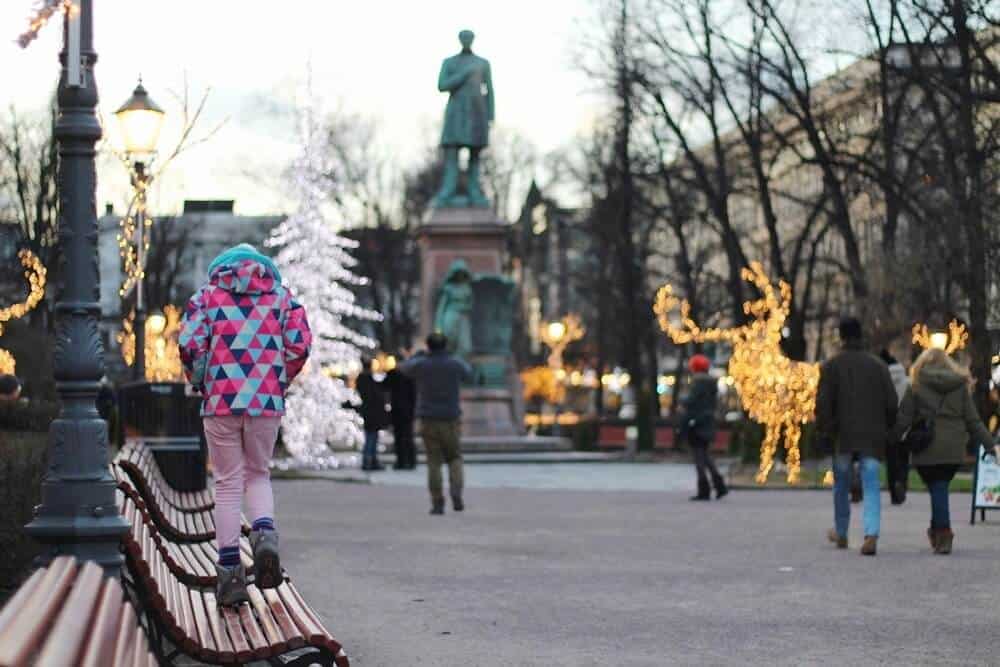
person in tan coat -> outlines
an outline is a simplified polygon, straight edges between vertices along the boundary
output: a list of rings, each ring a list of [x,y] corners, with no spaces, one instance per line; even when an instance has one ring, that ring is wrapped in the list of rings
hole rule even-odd
[[[974,405],[971,394],[972,381],[969,371],[950,358],[942,349],[929,349],[922,353],[911,369],[911,385],[905,392],[893,434],[894,439],[901,439],[921,415],[934,415],[933,441],[924,451],[912,453],[912,462],[929,491],[931,503],[931,521],[927,533],[931,547],[938,554],[948,554],[952,551],[953,537],[950,521],[948,488],[964,458],[971,438],[977,449],[980,443],[990,450],[994,445],[993,438],[983,423]]]

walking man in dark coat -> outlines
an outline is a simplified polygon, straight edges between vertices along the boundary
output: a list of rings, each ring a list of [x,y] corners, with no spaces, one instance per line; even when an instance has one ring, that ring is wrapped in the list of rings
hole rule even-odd
[[[377,471],[385,468],[378,462],[378,431],[388,426],[388,416],[386,410],[386,399],[383,385],[375,379],[372,373],[372,358],[362,358],[362,370],[356,381],[356,389],[361,400],[360,413],[363,419],[364,439],[364,445],[362,461],[362,470],[371,471]]]
[[[448,464],[450,492],[455,511],[463,511],[463,465],[460,443],[460,391],[462,383],[472,380],[472,369],[465,361],[451,355],[447,350],[448,339],[443,334],[436,332],[429,335],[426,340],[428,351],[417,354],[400,366],[401,372],[413,378],[417,386],[417,403],[416,414],[420,421],[420,430],[427,456],[428,482],[432,505],[430,514],[443,515],[445,506],[441,465]]]
[[[413,379],[401,372],[397,366],[388,372],[384,383],[389,392],[396,461],[393,467],[401,470],[412,469],[416,468],[416,457],[414,441],[414,424],[416,401],[416,384]],[[405,362],[405,355],[401,352],[396,356],[399,363]]]
[[[697,476],[697,494],[689,499],[695,501],[706,501],[711,499],[711,492],[714,485],[717,500],[728,494],[728,489],[709,452],[709,448],[715,439],[716,429],[716,411],[718,399],[718,389],[716,380],[709,375],[711,363],[707,356],[696,354],[689,361],[688,367],[692,374],[690,391],[682,402],[683,410],[680,425],[680,435],[685,438],[692,449]]]
[[[862,349],[862,325],[856,318],[845,318],[839,324],[839,334],[843,347],[841,351],[822,365],[817,397],[816,428],[818,436],[825,441],[834,443],[834,527],[827,536],[838,548],[847,549],[850,513],[849,493],[852,456],[856,454],[860,460],[860,473],[863,490],[863,514],[864,538],[861,555],[875,556],[880,526],[880,461],[884,460],[890,431],[896,420],[898,401],[887,365],[879,358]]]

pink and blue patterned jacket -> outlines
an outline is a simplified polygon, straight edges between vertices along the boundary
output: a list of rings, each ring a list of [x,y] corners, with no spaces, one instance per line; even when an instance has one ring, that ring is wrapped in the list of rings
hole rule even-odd
[[[304,309],[280,283],[273,266],[246,258],[214,267],[209,276],[209,283],[196,292],[188,302],[178,342],[187,380],[203,394],[202,416],[246,415],[253,416],[280,416],[284,414],[284,396],[287,388],[304,366],[309,354],[312,337]]]

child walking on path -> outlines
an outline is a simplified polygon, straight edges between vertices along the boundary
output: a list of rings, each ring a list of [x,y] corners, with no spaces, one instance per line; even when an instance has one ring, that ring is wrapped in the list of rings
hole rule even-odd
[[[203,396],[201,415],[214,471],[216,540],[219,553],[217,595],[219,605],[230,606],[249,601],[246,589],[246,576],[239,554],[240,513],[245,494],[247,513],[253,522],[251,537],[256,585],[264,589],[278,586],[282,579],[269,466],[284,409],[284,392],[305,365],[312,341],[305,310],[281,284],[281,275],[271,260],[246,243],[223,251],[209,266],[208,284],[199,289],[188,302],[179,339],[180,353],[187,379]]]

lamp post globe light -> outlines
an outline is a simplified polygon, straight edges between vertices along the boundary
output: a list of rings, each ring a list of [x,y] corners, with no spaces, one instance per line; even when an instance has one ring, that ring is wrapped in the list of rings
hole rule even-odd
[[[26,531],[44,545],[39,559],[43,564],[60,554],[96,561],[110,575],[119,575],[122,558],[119,548],[120,536],[129,528],[116,507],[115,482],[110,473],[107,424],[97,413],[96,400],[104,370],[103,349],[98,326],[100,314],[97,239],[95,145],[102,133],[95,111],[98,97],[93,71],[97,56],[93,49],[93,0],[78,0],[65,15],[61,73],[57,94],[58,111],[54,132],[59,152],[59,236],[65,263],[60,278],[55,312],[56,332],[53,356],[53,374],[61,405],[60,413],[50,426],[47,467],[41,490],[41,501]]]
[[[132,186],[135,190],[135,228],[136,232],[135,280],[136,300],[134,328],[135,338],[133,365],[133,378],[140,381],[145,378],[145,322],[146,318],[143,287],[147,245],[146,228],[151,222],[146,214],[147,190],[152,178],[148,171],[149,164],[155,157],[157,143],[164,119],[165,113],[149,96],[140,79],[131,96],[114,114],[118,122],[124,142],[126,159],[129,166]]]
[[[581,339],[584,335],[585,331],[580,322],[578,316],[570,314],[559,320],[555,320],[541,326],[540,338],[550,349],[547,363],[557,382],[563,382],[565,377],[563,369],[563,354],[568,344]],[[553,430],[553,434],[560,435],[559,418],[560,405],[558,401],[554,403],[555,412]]]

